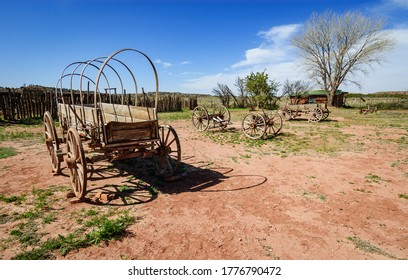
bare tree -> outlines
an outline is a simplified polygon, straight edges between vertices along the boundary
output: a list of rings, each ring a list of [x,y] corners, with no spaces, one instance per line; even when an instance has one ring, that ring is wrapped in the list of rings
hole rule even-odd
[[[367,18],[357,12],[348,12],[343,15],[338,15],[330,11],[320,14],[313,14],[306,24],[303,32],[294,38],[292,44],[300,50],[300,55],[302,58],[310,78],[314,80],[324,88],[332,105],[333,98],[342,83],[352,83],[360,86],[356,78],[356,74],[367,74],[369,68],[373,68],[374,65],[384,63],[383,53],[389,51],[394,46],[395,42],[391,35],[383,30],[385,23],[385,18]]]
[[[233,96],[231,89],[225,84],[223,84],[217,83],[217,87],[215,88],[213,88],[212,93],[213,93],[219,97],[220,97],[223,106],[224,106],[228,108],[229,106],[230,96]]]
[[[235,81],[235,86],[237,87],[238,91],[238,97],[233,96],[239,108],[243,108],[246,106],[248,97],[248,93],[246,89],[246,84],[245,79],[238,77],[237,77]]]
[[[284,83],[282,92],[282,96],[287,96],[291,99],[290,100],[291,104],[296,104],[298,103],[300,98],[304,96],[306,92],[310,90],[310,82],[306,82],[301,80],[293,81],[286,80]],[[293,100],[289,97],[294,97]]]

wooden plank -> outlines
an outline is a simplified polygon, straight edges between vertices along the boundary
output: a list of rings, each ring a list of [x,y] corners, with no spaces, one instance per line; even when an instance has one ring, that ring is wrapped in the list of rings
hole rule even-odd
[[[119,116],[129,117],[130,119],[153,120],[155,115],[154,113],[155,109],[150,107],[149,108],[137,106],[132,106],[119,104],[99,103],[98,104],[104,114],[111,114]],[[132,121],[134,120],[129,120]]]
[[[158,138],[158,123],[156,119],[152,121],[132,122],[110,122],[106,125],[107,139],[107,144],[122,142],[130,142],[134,141],[147,140],[151,139]]]

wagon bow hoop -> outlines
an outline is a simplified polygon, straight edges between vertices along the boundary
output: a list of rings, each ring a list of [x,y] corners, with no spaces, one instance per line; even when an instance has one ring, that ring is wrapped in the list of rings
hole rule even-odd
[[[98,92],[99,81],[105,67],[111,59],[117,55],[118,54],[125,51],[131,51],[136,52],[144,56],[149,62],[151,66],[155,76],[155,84],[156,88],[155,97],[155,104],[154,106],[157,111],[158,100],[159,84],[157,71],[152,60],[144,53],[138,50],[130,48],[125,48],[117,51],[112,54],[109,57],[108,56],[100,67],[96,80],[95,85],[95,93]],[[95,110],[97,107],[97,103],[95,98]],[[137,91],[137,87],[135,90]]]

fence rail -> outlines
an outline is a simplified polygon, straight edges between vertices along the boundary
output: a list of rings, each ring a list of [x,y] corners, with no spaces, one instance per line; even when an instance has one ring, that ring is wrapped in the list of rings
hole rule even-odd
[[[42,117],[47,110],[52,113],[53,117],[57,117],[57,106],[54,91],[42,88],[25,88],[21,89],[7,88],[6,91],[0,92],[0,115],[5,120],[12,120]],[[194,108],[197,104],[197,96],[191,96],[186,98],[178,94],[165,93],[159,95],[157,111],[159,112],[180,111],[184,108]],[[122,104],[132,105],[154,107],[154,98],[148,94],[145,95],[141,94],[138,95],[137,104],[134,94],[120,95],[100,93],[101,102],[111,102],[117,104]],[[94,100],[94,94],[82,94],[83,104],[93,104]],[[74,93],[74,104],[81,104],[81,97],[79,93]],[[71,94],[68,92],[64,94],[64,100],[71,100]]]

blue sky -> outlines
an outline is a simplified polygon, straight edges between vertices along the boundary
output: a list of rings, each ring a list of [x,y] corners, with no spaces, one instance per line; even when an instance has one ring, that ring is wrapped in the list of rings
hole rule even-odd
[[[313,12],[323,12],[329,9],[338,13],[351,10],[360,12],[367,16],[381,15],[388,19],[386,29],[393,33],[397,41],[395,48],[387,56],[388,63],[376,67],[366,76],[358,76],[362,89],[349,85],[342,85],[343,90],[366,93],[389,90],[408,90],[408,81],[406,71],[408,63],[408,0],[343,1],[257,0],[150,0],[26,0],[0,0],[0,87],[19,87],[25,84],[36,84],[48,86],[55,86],[64,67],[74,61],[92,59],[99,56],[107,56],[121,48],[134,48],[144,52],[154,61],[158,72],[161,91],[171,91],[197,93],[210,93],[217,83],[226,83],[235,92],[234,80],[239,76],[244,77],[252,71],[266,71],[271,79],[282,83],[286,80],[307,80],[298,61],[296,50],[291,47],[290,40],[301,28]]]

